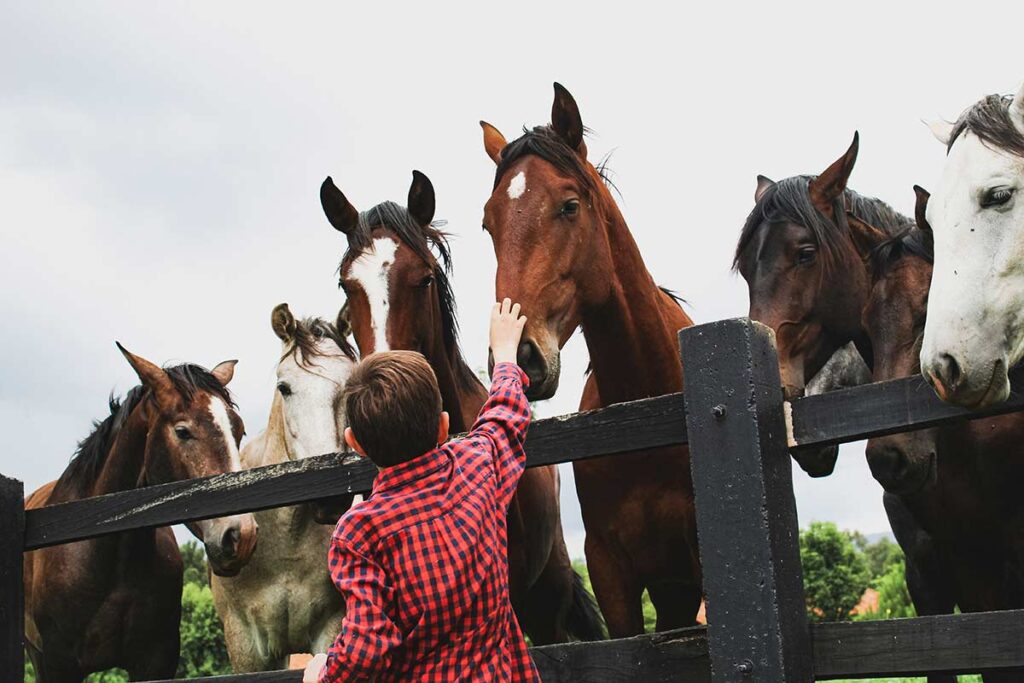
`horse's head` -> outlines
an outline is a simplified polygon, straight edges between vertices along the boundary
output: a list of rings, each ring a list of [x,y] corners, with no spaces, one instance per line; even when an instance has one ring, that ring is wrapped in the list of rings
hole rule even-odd
[[[293,460],[342,451],[346,448],[343,437],[345,425],[342,396],[346,382],[356,362],[355,354],[346,339],[347,330],[317,318],[295,319],[287,304],[283,303],[272,309],[271,328],[282,343],[282,353],[276,370],[277,384],[273,410],[279,410],[287,456]],[[314,502],[312,508],[314,517],[318,523],[333,524],[351,506],[353,495],[344,495]]]
[[[530,377],[530,399],[550,398],[559,386],[559,351],[581,322],[581,310],[607,300],[613,279],[609,274],[614,271],[606,226],[615,205],[597,170],[587,159],[583,122],[576,102],[567,90],[556,83],[550,126],[536,127],[508,145],[499,130],[482,121],[485,150],[497,166],[492,194],[485,206],[483,225],[492,238],[497,260],[496,299],[507,297],[522,304],[522,311],[528,318],[519,352],[518,363]]]
[[[873,284],[868,303],[863,312],[863,323],[871,342],[874,353],[873,380],[882,381],[912,376],[919,372],[919,357],[927,310],[932,269],[931,260],[931,235],[927,232],[916,228],[904,234],[890,238],[877,247],[872,256]],[[887,491],[898,494],[914,493],[936,477],[936,455],[935,430],[919,430],[870,439],[865,453],[872,473]],[[919,207],[922,199],[926,194],[919,190]]]
[[[941,179],[927,206],[927,218],[935,231],[935,266],[920,367],[942,399],[969,408],[978,408],[1004,401],[1009,393],[1008,370],[1024,358],[1024,137],[1024,85],[1014,98],[990,95],[968,109],[952,127],[936,134],[948,144],[948,154]]]
[[[776,334],[782,379],[787,399],[803,395],[805,386],[840,346],[859,337],[860,314],[868,288],[868,280],[845,220],[845,208],[852,195],[847,189],[847,182],[856,160],[859,143],[856,133],[849,149],[819,176],[795,176],[776,182],[758,175],[754,207],[743,228],[733,264],[747,282],[750,302],[749,316],[773,328]]]
[[[444,234],[431,225],[435,208],[435,195],[430,179],[414,170],[406,209],[393,202],[384,202],[360,215],[328,176],[321,188],[322,206],[331,224],[347,236],[348,246],[339,266],[340,284],[348,298],[348,316],[353,334],[362,356],[385,350],[415,350],[428,358],[439,357],[455,344],[456,327],[453,298],[448,279],[449,253]]]
[[[244,431],[242,420],[235,411],[226,386],[232,378],[236,361],[224,361],[209,372],[192,364],[165,369],[118,346],[150,394],[141,408],[148,427],[144,459],[144,484],[150,485],[240,471],[238,446]],[[189,523],[188,527],[205,545],[211,568],[217,575],[234,576],[248,561],[256,545],[257,525],[251,513]]]

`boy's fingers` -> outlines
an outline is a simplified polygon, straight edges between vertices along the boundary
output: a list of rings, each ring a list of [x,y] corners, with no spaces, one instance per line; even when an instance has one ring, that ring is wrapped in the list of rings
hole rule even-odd
[[[502,314],[508,314],[512,306],[511,298],[505,297],[502,303]]]
[[[528,320],[526,316],[520,316],[517,321],[518,325],[521,331],[523,329],[527,321]]]
[[[519,303],[514,303],[511,308],[511,314],[514,319],[518,319],[521,307]]]

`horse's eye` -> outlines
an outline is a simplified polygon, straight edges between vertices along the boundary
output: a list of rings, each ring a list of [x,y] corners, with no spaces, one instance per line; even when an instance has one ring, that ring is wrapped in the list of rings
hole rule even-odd
[[[1006,187],[999,187],[988,190],[982,198],[981,205],[984,208],[989,208],[1004,205],[1010,200],[1014,193],[1014,189]]]
[[[281,395],[286,398],[292,394],[292,390],[289,384],[285,382],[281,382],[277,384],[277,388]]]
[[[571,199],[566,201],[561,210],[561,215],[568,217],[576,216],[579,212],[580,208],[580,203],[578,199]]]
[[[816,248],[812,246],[806,246],[800,248],[797,253],[797,265],[806,265],[812,263],[816,257]]]
[[[435,278],[432,273],[424,278],[418,283],[418,287],[425,289],[431,286],[434,282]]]
[[[176,426],[175,429],[175,433],[178,438],[183,441],[189,440],[193,438],[192,434],[188,428],[183,426]]]

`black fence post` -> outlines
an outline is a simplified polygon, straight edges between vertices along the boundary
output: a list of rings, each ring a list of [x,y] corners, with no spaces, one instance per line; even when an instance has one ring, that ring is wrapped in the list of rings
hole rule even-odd
[[[24,644],[23,585],[24,499],[22,482],[0,475],[0,664],[0,683],[22,683],[24,675]]]
[[[792,483],[779,370],[772,330],[742,317],[693,327],[679,332],[685,382],[684,394],[708,620],[708,637],[713,681],[758,681],[778,683],[810,683],[813,679],[812,651],[804,597],[798,540],[799,531]]]

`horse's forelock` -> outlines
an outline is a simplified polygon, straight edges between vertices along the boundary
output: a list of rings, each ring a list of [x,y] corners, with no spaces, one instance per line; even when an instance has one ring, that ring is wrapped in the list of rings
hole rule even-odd
[[[1024,135],[1011,119],[1009,109],[1014,96],[993,94],[983,98],[963,112],[954,125],[947,146],[947,154],[954,144],[965,131],[973,132],[986,144],[1024,158]]]

